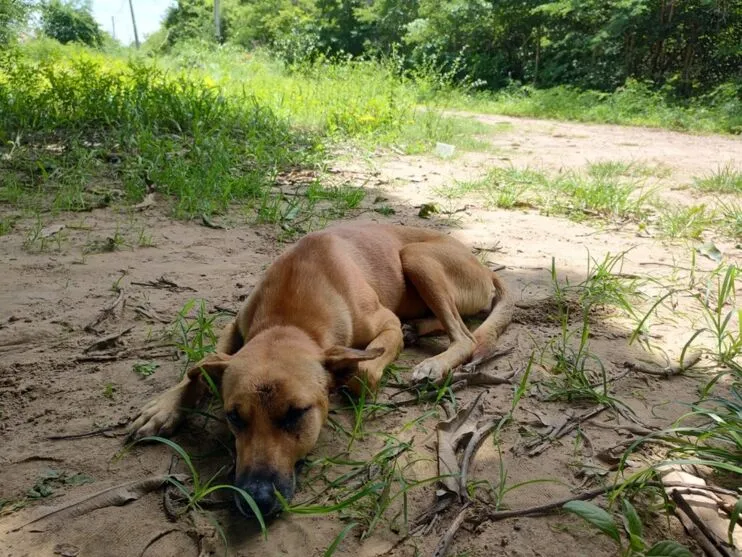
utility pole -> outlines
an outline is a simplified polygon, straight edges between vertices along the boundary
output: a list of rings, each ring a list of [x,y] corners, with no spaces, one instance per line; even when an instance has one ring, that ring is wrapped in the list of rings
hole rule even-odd
[[[217,43],[221,43],[221,23],[220,4],[220,0],[214,0],[214,19],[216,39]]]
[[[134,11],[132,0],[129,0],[129,3],[132,21],[134,35],[136,48],[139,49],[140,45],[137,30]]]
[[[115,41],[116,39],[115,19],[114,16],[111,16],[112,30],[112,36]]]

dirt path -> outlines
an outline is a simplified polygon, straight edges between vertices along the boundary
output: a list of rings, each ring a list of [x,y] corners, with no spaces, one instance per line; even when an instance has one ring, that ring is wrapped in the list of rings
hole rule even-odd
[[[121,458],[122,424],[149,398],[175,382],[184,366],[166,340],[181,307],[194,298],[206,300],[207,320],[220,308],[236,309],[267,266],[283,248],[276,229],[238,224],[225,231],[169,220],[157,206],[141,213],[109,210],[60,215],[53,222],[67,226],[43,244],[26,242],[35,223],[23,222],[0,240],[0,447],[0,500],[5,500],[0,521],[0,555],[184,556],[222,552],[220,537],[202,515],[171,521],[163,510],[162,492],[158,489],[120,507],[106,507],[76,518],[72,516],[11,532],[11,528],[36,515],[43,506],[64,503],[113,485],[167,472],[173,464],[167,447],[137,447]],[[588,254],[597,260],[628,250],[620,272],[688,285],[695,275],[714,270],[716,262],[698,256],[694,273],[689,272],[694,245],[641,236],[630,226],[606,229],[539,214],[536,210],[488,210],[475,199],[451,201],[440,194],[440,187],[479,176],[491,165],[539,166],[556,172],[599,160],[643,161],[668,167],[672,174],[661,183],[672,188],[725,164],[742,165],[742,141],[734,138],[686,135],[662,131],[477,115],[483,122],[512,124],[491,136],[492,153],[465,153],[451,160],[385,154],[361,165],[358,157],[339,157],[327,178],[368,188],[364,209],[349,218],[438,227],[479,249],[489,264],[505,267],[501,275],[524,305],[550,295],[552,257],[561,280],[576,284],[586,277]],[[546,366],[533,368],[531,389],[502,435],[501,458],[493,442],[484,443],[469,477],[496,485],[504,468],[508,487],[533,479],[555,480],[508,491],[503,504],[518,509],[569,495],[567,486],[598,484],[614,466],[598,456],[626,439],[625,418],[607,411],[533,458],[524,453],[524,444],[566,415],[591,409],[588,403],[544,402],[536,383],[550,380]],[[614,546],[575,518],[559,515],[487,523],[459,531],[450,555],[614,555]],[[321,555],[350,520],[364,524],[368,508],[334,514],[281,518],[271,526],[267,542],[229,510],[216,510],[235,555]],[[608,310],[591,320],[591,349],[613,377],[625,371],[624,362],[657,357],[664,352],[673,360],[700,320],[692,298],[679,296],[674,319],[665,314],[649,321],[654,355],[627,341],[635,324]],[[413,447],[400,461],[410,481],[435,477],[435,425],[445,414],[421,403],[365,422],[366,437],[354,441],[349,460],[369,460],[385,445],[381,431]],[[612,394],[633,410],[644,427],[666,427],[693,400],[701,377],[679,377],[667,380],[631,373],[616,383]],[[405,529],[399,497],[391,508],[395,509],[364,542],[357,540],[363,526],[354,528],[335,555],[430,555],[453,515],[445,514],[424,534],[397,544]],[[561,331],[547,303],[520,308],[501,343],[514,351],[489,366],[494,373],[522,372],[530,355],[551,347]],[[211,420],[195,416],[175,439],[200,457],[196,461],[204,477],[229,463],[227,432]],[[336,427],[327,427],[313,456],[316,460],[343,454],[349,439]],[[513,390],[512,385],[488,386],[482,410],[485,416],[509,411]],[[647,522],[649,540],[673,537],[690,544],[676,519],[658,515]],[[329,478],[349,470],[315,465],[306,473],[297,501],[306,500],[324,485],[318,470]],[[410,490],[406,511],[411,520],[433,503],[435,490],[431,485]],[[715,239],[727,262],[742,262],[733,240]],[[402,355],[403,365],[441,346],[434,340]],[[352,428],[352,413],[337,399],[333,420]],[[425,221],[418,216],[420,204],[437,202],[445,211]],[[85,254],[83,248],[118,237],[115,251]],[[131,329],[102,350],[91,346],[99,338]],[[134,371],[134,363],[157,363],[153,375],[144,378]],[[469,404],[482,388],[459,392],[459,405]],[[649,282],[638,287],[650,301],[661,292]],[[92,327],[104,307],[113,307],[108,317]],[[371,210],[382,204],[395,212],[385,216]]]

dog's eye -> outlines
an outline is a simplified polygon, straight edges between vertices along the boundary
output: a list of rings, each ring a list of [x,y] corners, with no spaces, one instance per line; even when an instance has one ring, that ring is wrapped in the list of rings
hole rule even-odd
[[[291,406],[288,410],[278,421],[278,426],[282,429],[289,432],[296,430],[302,417],[304,416],[311,407],[298,408]]]
[[[238,430],[241,430],[245,428],[245,422],[235,408],[225,414],[226,419],[232,427]]]

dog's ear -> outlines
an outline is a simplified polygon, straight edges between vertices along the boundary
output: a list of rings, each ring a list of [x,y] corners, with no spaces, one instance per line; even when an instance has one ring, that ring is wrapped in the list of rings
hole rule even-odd
[[[221,383],[222,376],[228,365],[232,357],[226,354],[220,353],[211,353],[205,357],[188,370],[188,377],[192,380],[202,380],[208,387],[210,381],[218,388]],[[204,376],[208,376],[208,379]]]
[[[324,350],[324,366],[330,371],[347,368],[362,361],[374,359],[384,354],[384,348],[377,348],[361,350],[339,346],[334,346]]]

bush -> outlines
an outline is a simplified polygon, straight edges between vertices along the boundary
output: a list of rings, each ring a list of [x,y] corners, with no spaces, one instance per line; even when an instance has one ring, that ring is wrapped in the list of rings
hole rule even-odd
[[[80,42],[89,46],[99,46],[103,44],[103,32],[93,17],[88,6],[84,4],[79,4],[71,0],[67,2],[60,0],[48,0],[40,5],[41,17],[41,27],[44,34],[64,44],[71,42]]]

